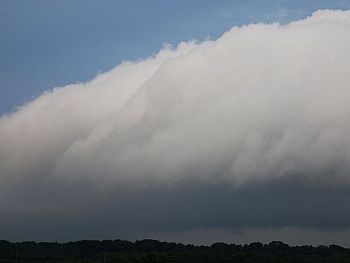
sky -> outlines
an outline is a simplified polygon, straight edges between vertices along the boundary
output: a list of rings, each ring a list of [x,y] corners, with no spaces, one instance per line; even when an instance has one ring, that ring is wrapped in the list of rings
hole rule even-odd
[[[0,50],[0,113],[12,112],[18,107],[38,96],[44,91],[56,87],[78,82],[85,82],[95,77],[97,73],[108,71],[124,60],[133,60],[142,59],[158,52],[164,43],[176,45],[180,42],[195,39],[202,41],[208,38],[216,39],[233,26],[252,23],[277,21],[283,23],[302,18],[319,9],[349,9],[350,0],[306,0],[302,1],[282,0],[252,0],[214,1],[210,0],[196,1],[169,1],[165,0],[139,1],[80,0],[74,1],[67,0],[57,1],[30,0],[32,1],[4,0],[0,4],[0,33],[1,37]]]
[[[1,1],[1,45],[0,186],[0,235],[2,239],[15,240],[59,241],[86,239],[125,239],[132,240],[146,238],[201,244],[223,241],[233,243],[279,240],[295,245],[308,244],[337,244],[350,247],[350,165],[350,109],[349,104],[350,32],[350,1],[315,1],[240,1],[93,1]]]

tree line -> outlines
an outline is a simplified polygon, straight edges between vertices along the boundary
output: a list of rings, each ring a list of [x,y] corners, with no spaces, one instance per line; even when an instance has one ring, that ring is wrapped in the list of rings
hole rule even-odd
[[[0,240],[0,262],[7,263],[13,262],[22,263],[34,263],[53,262],[51,263],[80,262],[90,263],[99,262],[103,263],[122,262],[152,262],[156,263],[165,262],[174,263],[181,262],[185,263],[198,262],[237,262],[272,263],[277,262],[282,263],[303,262],[312,263],[314,262],[321,263],[325,262],[350,263],[350,249],[335,245],[325,246],[291,246],[279,241],[274,241],[268,244],[263,244],[259,242],[255,242],[250,244],[241,245],[221,243],[215,243],[209,246],[200,246],[147,239],[133,242],[118,239],[116,240],[83,240],[79,241],[62,243],[56,242],[36,242],[32,241],[18,242],[12,242],[4,240]]]

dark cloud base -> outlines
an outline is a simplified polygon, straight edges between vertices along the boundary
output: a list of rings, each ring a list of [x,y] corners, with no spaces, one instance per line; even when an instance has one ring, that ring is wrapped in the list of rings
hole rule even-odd
[[[17,192],[23,195],[12,199],[12,204],[7,206],[6,200],[1,201],[3,214],[0,220],[0,225],[7,226],[0,228],[0,236],[5,239],[36,240],[64,240],[118,238],[133,238],[141,233],[154,232],[163,232],[190,231],[196,228],[209,229],[217,228],[236,229],[251,227],[264,228],[293,227],[308,228],[324,230],[335,230],[350,227],[350,211],[348,207],[350,200],[350,186],[333,183],[325,180],[321,181],[301,176],[291,176],[260,183],[253,183],[241,185],[204,183],[192,180],[169,184],[152,184],[140,187],[121,185],[106,189],[92,188],[90,184],[79,183],[73,184],[54,183],[37,185],[28,190],[28,183],[18,187]]]

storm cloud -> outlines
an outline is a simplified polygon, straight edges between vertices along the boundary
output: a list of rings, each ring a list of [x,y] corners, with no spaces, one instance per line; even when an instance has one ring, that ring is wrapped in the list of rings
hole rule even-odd
[[[126,61],[107,73],[100,74],[88,83],[78,83],[48,91],[15,111],[0,118],[0,234],[3,238],[14,239],[60,240],[90,238],[141,238],[148,233],[178,233],[219,229],[238,232],[242,229],[270,229],[306,229],[326,234],[350,228],[350,147],[350,11],[323,10],[315,12],[312,16],[289,24],[253,24],[233,28],[216,40],[184,42],[174,48],[166,44],[156,55],[147,59],[133,62]],[[350,245],[350,240],[338,239],[344,244]],[[323,235],[315,234],[315,242]]]

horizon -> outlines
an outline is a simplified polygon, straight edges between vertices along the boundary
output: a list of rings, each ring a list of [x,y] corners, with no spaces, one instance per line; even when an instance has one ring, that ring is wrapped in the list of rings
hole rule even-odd
[[[18,243],[34,243],[39,245],[44,243],[57,244],[68,244],[73,243],[92,242],[96,242],[100,243],[107,242],[127,242],[132,244],[136,244],[141,242],[152,242],[178,245],[200,247],[212,247],[218,245],[224,244],[225,245],[242,247],[243,248],[252,245],[258,244],[264,247],[268,247],[270,245],[276,245],[274,244],[282,245],[286,245],[290,248],[295,248],[304,247],[315,248],[324,247],[328,248],[337,247],[349,250],[350,248],[346,247],[340,246],[336,244],[322,245],[324,244],[314,245],[303,244],[299,245],[291,245],[282,241],[276,240],[271,240],[270,242],[264,243],[258,241],[249,243],[230,243],[222,242],[218,241],[213,243],[207,244],[196,244],[190,243],[176,242],[164,240],[160,240],[148,238],[133,240],[126,240],[115,238],[117,239],[106,239],[102,240],[90,239],[75,240],[67,241],[40,241],[28,240],[20,241],[0,240],[0,247],[2,243],[20,244]]]

